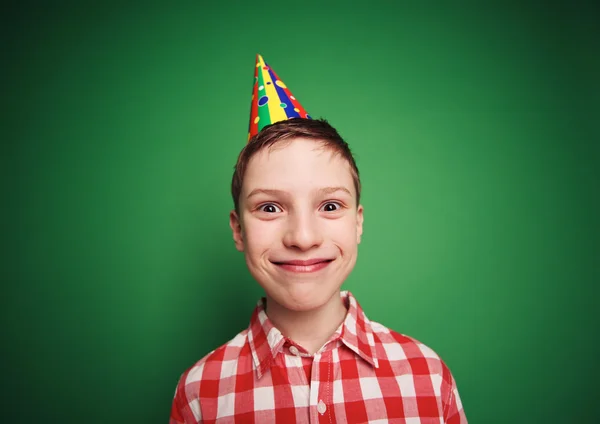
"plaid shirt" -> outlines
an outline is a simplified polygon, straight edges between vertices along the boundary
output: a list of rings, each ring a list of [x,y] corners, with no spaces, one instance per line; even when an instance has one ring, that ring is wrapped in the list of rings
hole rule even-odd
[[[177,387],[171,413],[170,424],[213,423],[349,423],[461,424],[467,422],[453,377],[445,364],[431,349],[415,340],[390,330],[382,325],[368,320],[360,306],[350,292],[340,292],[348,309],[345,321],[317,353],[310,355],[303,348],[284,336],[271,323],[264,310],[264,299],[259,302],[252,316],[249,327],[227,343],[207,355],[183,374]]]

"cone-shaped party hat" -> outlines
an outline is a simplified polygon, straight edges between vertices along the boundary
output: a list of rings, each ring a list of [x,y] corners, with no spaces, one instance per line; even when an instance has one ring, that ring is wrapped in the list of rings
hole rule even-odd
[[[262,56],[258,54],[256,59],[254,85],[252,98],[249,131],[249,140],[267,125],[293,118],[310,118],[306,111],[275,72],[267,65]]]

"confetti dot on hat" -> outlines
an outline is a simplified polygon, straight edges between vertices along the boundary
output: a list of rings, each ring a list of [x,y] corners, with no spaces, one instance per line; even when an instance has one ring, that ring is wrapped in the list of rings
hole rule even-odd
[[[260,118],[258,115],[254,120],[254,122],[255,124],[259,122]]]
[[[279,105],[283,108],[287,108],[287,104],[286,103],[282,103]]]
[[[260,91],[264,90],[264,85],[260,85],[259,88],[259,90],[262,90]]]
[[[297,108],[294,108],[295,113],[296,112],[300,112],[301,111]]]
[[[289,97],[293,100],[296,100],[296,98],[292,95]]]
[[[287,88],[287,86],[280,80],[278,80],[274,83],[278,86],[282,88]],[[293,100],[293,95],[292,98]]]
[[[267,104],[268,100],[269,100],[267,96],[262,96],[258,101],[258,106],[263,106]]]

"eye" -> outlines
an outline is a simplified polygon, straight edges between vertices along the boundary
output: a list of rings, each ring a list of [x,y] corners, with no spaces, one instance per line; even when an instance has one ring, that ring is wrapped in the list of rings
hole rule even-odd
[[[340,203],[336,202],[328,202],[324,204],[321,209],[326,212],[333,212],[338,211],[341,207]]]
[[[281,208],[271,203],[261,205],[259,209],[261,212],[272,213],[282,212]]]

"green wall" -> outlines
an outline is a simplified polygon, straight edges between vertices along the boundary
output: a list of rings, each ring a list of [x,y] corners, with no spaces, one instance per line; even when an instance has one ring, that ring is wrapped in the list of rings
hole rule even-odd
[[[2,120],[3,251],[2,282],[2,422],[166,423],[177,378],[187,367],[245,327],[261,291],[248,275],[241,255],[234,248],[228,224],[229,184],[236,157],[246,140],[255,53],[261,53],[313,116],[327,118],[345,136],[356,154],[364,185],[365,232],[356,269],[344,287],[353,291],[371,318],[432,346],[447,361],[456,377],[468,417],[472,423],[592,423],[597,412],[600,347],[598,342],[600,173],[600,52],[599,8],[591,2],[489,4],[448,2],[437,6],[401,2],[275,3],[226,2],[77,4],[24,2],[3,11]]]

